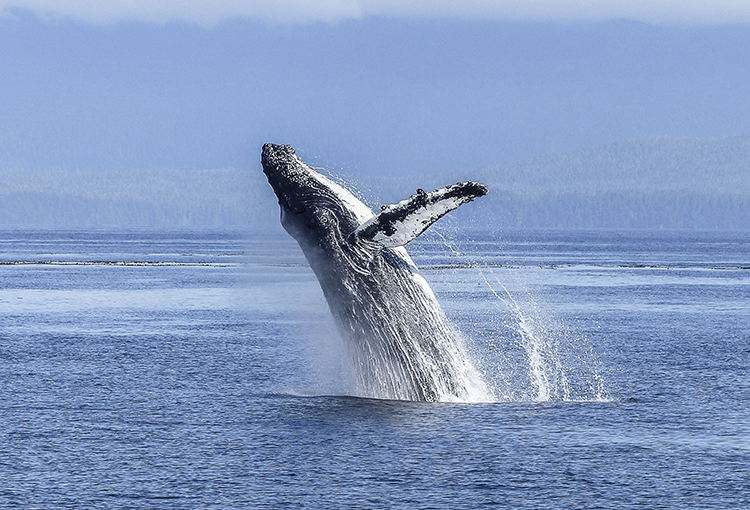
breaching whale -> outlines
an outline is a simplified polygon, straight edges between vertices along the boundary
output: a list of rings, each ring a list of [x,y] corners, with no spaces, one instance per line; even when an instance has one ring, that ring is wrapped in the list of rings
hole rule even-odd
[[[378,215],[349,191],[304,163],[289,145],[264,144],[261,159],[263,170],[279,201],[282,226],[299,244],[316,276],[353,363],[358,395],[367,397],[423,401],[468,401],[486,398],[486,387],[467,356],[460,338],[448,321],[433,292],[403,247],[446,213],[487,193],[487,186],[474,182],[463,182],[430,192],[419,190],[411,197],[394,205],[384,206]]]

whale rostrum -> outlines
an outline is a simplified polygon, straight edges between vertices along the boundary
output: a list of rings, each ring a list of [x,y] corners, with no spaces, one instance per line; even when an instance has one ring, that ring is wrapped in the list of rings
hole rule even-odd
[[[449,323],[434,294],[403,247],[452,209],[487,194],[487,186],[474,182],[463,182],[430,192],[419,190],[409,198],[396,204],[385,206],[376,214],[348,190],[305,164],[290,145],[264,144],[261,159],[263,170],[279,201],[282,226],[299,244],[317,278],[353,364],[357,394],[364,397],[428,401],[468,401],[485,399],[487,390],[480,376],[468,358],[460,335]]]

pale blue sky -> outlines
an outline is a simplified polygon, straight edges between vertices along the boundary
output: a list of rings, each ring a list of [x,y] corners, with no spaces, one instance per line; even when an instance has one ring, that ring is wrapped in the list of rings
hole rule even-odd
[[[312,162],[332,170],[345,166],[348,173],[418,173],[485,166],[553,152],[660,135],[710,137],[750,134],[750,33],[747,2],[661,2],[657,11],[648,2],[611,2],[611,12],[593,7],[601,2],[467,2],[461,11],[451,7],[456,2],[411,2],[405,10],[399,2],[244,2],[240,1],[198,2],[111,2],[98,2],[0,1],[0,169],[79,169],[90,170],[256,168],[262,142],[292,143]]]

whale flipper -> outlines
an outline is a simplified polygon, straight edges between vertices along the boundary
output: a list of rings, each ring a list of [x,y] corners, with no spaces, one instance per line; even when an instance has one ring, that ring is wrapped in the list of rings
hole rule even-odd
[[[403,246],[418,236],[442,216],[462,205],[487,194],[487,187],[480,183],[469,181],[448,186],[428,193],[420,189],[408,199],[401,202],[383,207],[381,213],[373,217],[358,227],[352,235],[353,241],[362,240],[370,241],[385,247],[394,247]]]

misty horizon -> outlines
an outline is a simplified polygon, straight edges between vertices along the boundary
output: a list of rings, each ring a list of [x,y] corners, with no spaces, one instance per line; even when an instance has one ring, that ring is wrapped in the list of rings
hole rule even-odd
[[[481,220],[483,225],[498,228],[665,228],[750,229],[746,211],[750,203],[750,137],[708,139],[660,137],[539,156],[515,163],[473,168],[457,168],[438,173],[391,176],[359,175],[351,169],[319,169],[344,184],[375,210],[382,204],[404,200],[419,187],[433,189],[462,180],[478,180],[489,185],[491,195],[454,214],[470,227]],[[0,175],[0,226],[65,227],[119,226],[130,227],[236,227],[255,229],[274,228],[278,222],[278,206],[258,162],[255,166],[241,169],[185,170],[138,170],[111,172],[80,171],[8,172]],[[305,150],[298,151],[304,161]]]

